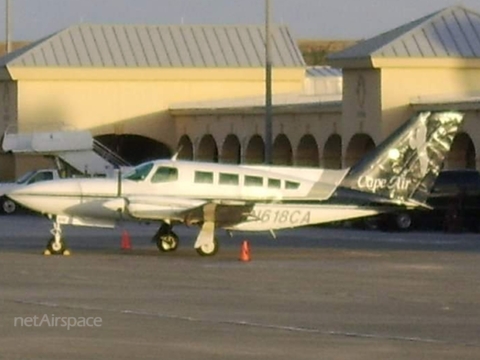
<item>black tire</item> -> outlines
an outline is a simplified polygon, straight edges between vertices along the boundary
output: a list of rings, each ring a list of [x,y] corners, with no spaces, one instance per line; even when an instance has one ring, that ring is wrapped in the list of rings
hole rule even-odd
[[[65,241],[62,238],[58,244],[55,241],[54,237],[52,236],[47,245],[47,250],[53,255],[60,255],[64,253],[67,249]]]
[[[411,229],[413,224],[413,220],[411,216],[408,212],[399,212],[394,215],[394,224],[397,230],[403,231],[407,231]]]
[[[3,213],[9,215],[15,213],[17,209],[17,204],[12,200],[5,197],[0,200],[1,204],[1,208]]]
[[[158,248],[161,252],[169,252],[174,251],[178,248],[179,240],[178,236],[173,232],[171,232],[161,235],[156,235],[156,237],[155,241]]]
[[[212,243],[196,248],[197,253],[201,256],[213,256],[218,252],[219,248],[219,243],[217,239],[215,238],[214,238]]]

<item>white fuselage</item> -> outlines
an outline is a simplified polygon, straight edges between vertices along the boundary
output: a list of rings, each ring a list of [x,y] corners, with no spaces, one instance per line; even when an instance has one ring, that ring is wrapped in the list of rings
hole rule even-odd
[[[203,222],[201,207],[208,203],[213,203],[219,206],[236,209],[243,206],[249,212],[241,214],[243,221],[229,223],[226,228],[231,229],[257,231],[301,226],[375,214],[377,209],[329,204],[312,204],[311,201],[325,200],[329,198],[345,175],[347,170],[329,170],[298,168],[212,164],[176,161],[156,161],[143,165],[121,179],[64,179],[31,185],[14,191],[9,196],[26,207],[42,213],[68,218],[90,219],[85,224],[92,224],[123,219],[146,220],[165,220],[183,222]]]

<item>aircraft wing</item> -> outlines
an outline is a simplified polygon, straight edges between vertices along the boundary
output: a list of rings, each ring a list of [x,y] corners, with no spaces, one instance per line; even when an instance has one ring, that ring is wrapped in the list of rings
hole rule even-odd
[[[230,225],[245,221],[253,208],[253,204],[239,201],[217,201],[181,198],[164,196],[134,196],[126,198],[126,203],[125,210],[131,216],[138,219],[153,220],[161,220],[168,219],[188,224],[193,224],[202,222],[213,213],[216,224],[221,226]]]

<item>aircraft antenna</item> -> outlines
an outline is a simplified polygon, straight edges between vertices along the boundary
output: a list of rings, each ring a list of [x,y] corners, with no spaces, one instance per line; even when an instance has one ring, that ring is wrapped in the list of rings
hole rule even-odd
[[[172,161],[176,161],[181,150],[182,150],[183,146],[184,145],[180,145],[176,152],[174,154],[171,159]]]

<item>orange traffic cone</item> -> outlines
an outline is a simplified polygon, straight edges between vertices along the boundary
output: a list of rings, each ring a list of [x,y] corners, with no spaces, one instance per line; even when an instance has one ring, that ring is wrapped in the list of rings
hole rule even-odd
[[[132,249],[130,236],[129,235],[128,231],[124,229],[122,233],[121,242],[121,249],[124,250],[130,250]]]
[[[242,243],[240,256],[239,260],[245,262],[251,261],[250,252],[249,242],[245,240]]]

